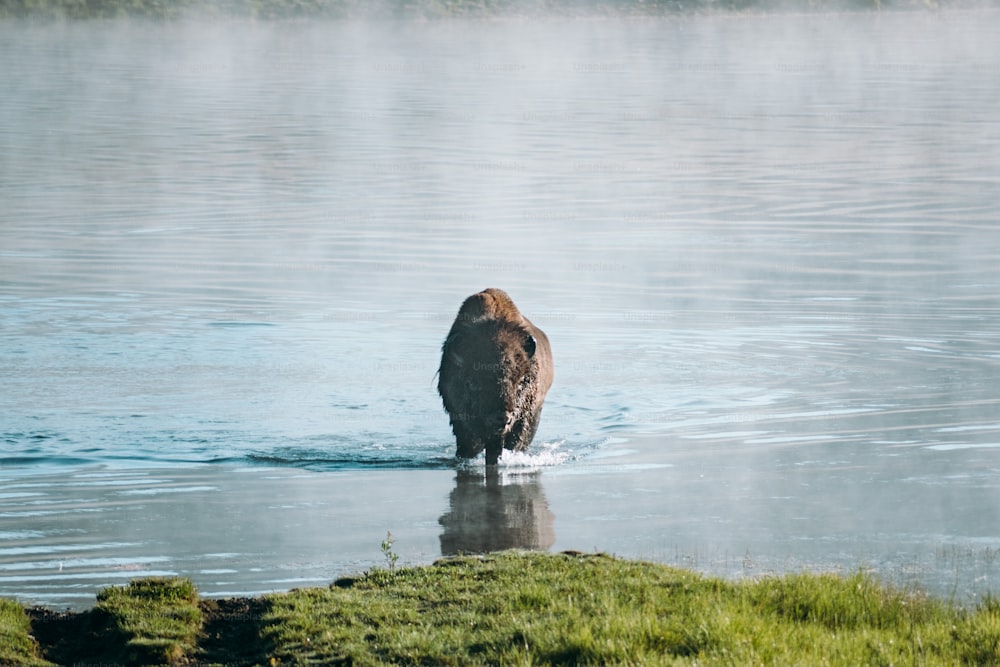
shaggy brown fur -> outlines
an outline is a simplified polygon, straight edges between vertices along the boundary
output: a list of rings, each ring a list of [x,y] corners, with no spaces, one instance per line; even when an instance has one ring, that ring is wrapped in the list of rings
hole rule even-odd
[[[546,335],[523,316],[508,295],[502,290],[490,288],[469,297],[464,301],[443,345],[438,387],[456,439],[458,457],[473,458],[485,449],[487,465],[496,465],[502,449],[521,451],[529,445],[537,429],[543,402],[554,376],[551,350]]]

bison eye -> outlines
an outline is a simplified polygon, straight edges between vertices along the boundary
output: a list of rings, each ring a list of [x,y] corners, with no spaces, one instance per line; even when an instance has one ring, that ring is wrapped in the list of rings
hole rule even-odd
[[[536,341],[534,337],[529,334],[526,338],[524,342],[524,349],[528,355],[529,359],[533,357],[536,351]]]

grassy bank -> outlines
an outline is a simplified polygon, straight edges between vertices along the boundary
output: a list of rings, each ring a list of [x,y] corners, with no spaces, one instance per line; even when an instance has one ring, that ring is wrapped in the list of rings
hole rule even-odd
[[[191,15],[199,17],[216,16],[263,19],[290,18],[385,18],[517,15],[606,15],[610,14],[649,15],[723,11],[828,10],[872,10],[937,8],[943,6],[983,5],[982,0],[507,0],[385,0],[375,2],[360,0],[0,0],[0,18],[91,19],[130,17],[170,19]]]
[[[95,609],[79,614],[59,614],[3,601],[0,610],[0,665],[96,664],[353,665],[403,664],[518,665],[638,664],[655,665],[860,665],[865,664],[1000,665],[1000,603],[990,600],[971,611],[920,594],[883,587],[867,577],[800,574],[742,582],[727,582],[664,566],[597,555],[508,553],[447,559],[426,567],[374,571],[324,587],[243,600],[199,600],[191,583],[182,579],[143,580],[101,592]]]

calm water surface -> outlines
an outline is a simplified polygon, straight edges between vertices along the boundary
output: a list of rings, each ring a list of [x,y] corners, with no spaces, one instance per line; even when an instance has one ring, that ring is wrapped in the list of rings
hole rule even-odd
[[[403,564],[430,562],[442,554],[508,548],[604,550],[736,577],[803,569],[866,570],[966,602],[1000,587],[1000,79],[995,11],[939,13],[370,24],[334,23],[0,24],[0,595],[57,606],[87,607],[99,588],[146,574],[187,574],[209,595],[256,593],[327,581],[380,563],[379,543],[391,530]],[[440,344],[463,297],[488,286],[503,287],[552,340],[557,372],[535,444],[487,477],[482,462],[460,465],[434,383]]]

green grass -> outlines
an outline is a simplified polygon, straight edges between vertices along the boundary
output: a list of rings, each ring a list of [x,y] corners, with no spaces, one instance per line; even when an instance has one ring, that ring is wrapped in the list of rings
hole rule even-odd
[[[112,658],[132,664],[168,664],[177,662],[194,651],[202,624],[197,592],[192,582],[187,579],[151,578],[133,581],[126,586],[105,589],[97,595],[98,610],[111,617],[111,625],[119,636],[120,650]]]
[[[108,663],[137,664],[359,665],[1000,665],[1000,600],[988,598],[975,609],[962,608],[917,592],[883,586],[867,575],[791,574],[735,583],[665,566],[598,555],[507,552],[486,556],[450,558],[427,567],[379,569],[323,587],[265,596],[227,620],[216,601],[199,601],[192,583],[183,579],[151,579],[101,591],[93,616],[107,621],[64,625],[87,630],[72,646],[86,646],[96,633],[107,646],[98,658]],[[37,649],[23,608],[6,601],[0,608],[0,665],[43,665],[40,655],[70,665],[73,657],[64,647],[57,660],[44,640]]]
[[[583,665],[587,664],[726,665],[998,664],[999,605],[989,604],[972,613],[920,595],[883,587],[867,576],[795,575],[734,584],[659,565],[594,556],[506,553],[492,556],[446,560],[432,567],[401,570],[391,577],[384,572],[325,590],[312,590],[270,597],[271,610],[262,628],[280,664],[341,664]]]
[[[14,601],[4,599],[0,599],[0,664],[12,667],[40,667],[52,665],[39,657],[36,644],[30,635],[30,621],[24,609]]]

